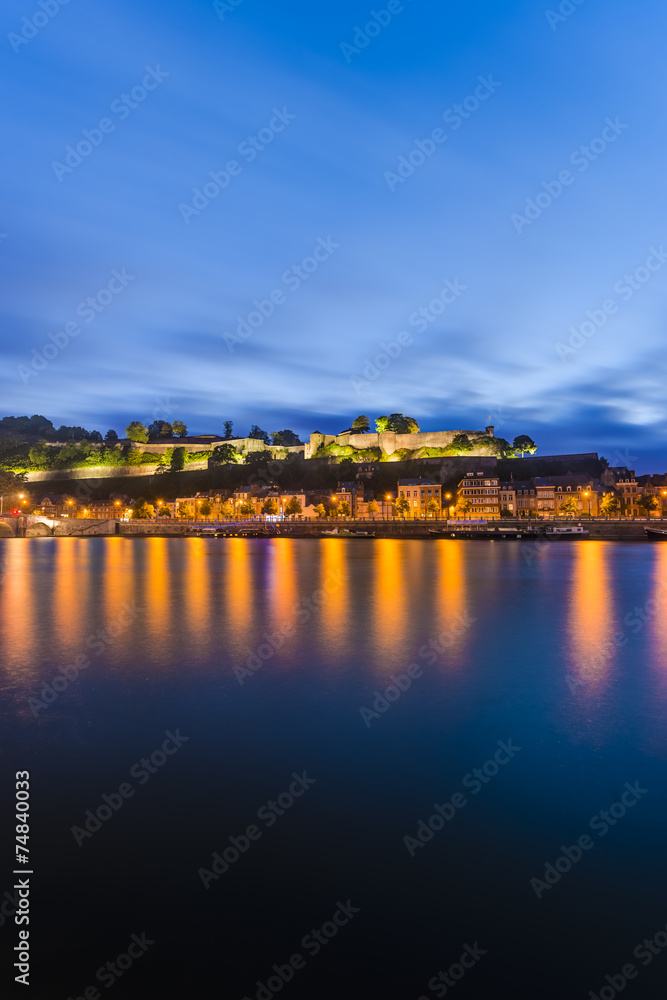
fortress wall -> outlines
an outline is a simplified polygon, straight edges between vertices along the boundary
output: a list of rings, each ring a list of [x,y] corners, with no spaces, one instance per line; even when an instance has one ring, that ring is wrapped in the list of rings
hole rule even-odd
[[[433,448],[444,448],[451,444],[456,435],[465,434],[472,441],[489,435],[490,430],[459,430],[420,432],[411,434],[399,434],[389,431],[365,434],[345,432],[336,436],[319,434],[312,434],[310,444],[306,446],[305,458],[311,458],[321,444],[327,445],[334,442],[342,446],[350,446],[358,450],[377,447],[387,454],[392,454],[401,449],[415,450],[426,447]]]

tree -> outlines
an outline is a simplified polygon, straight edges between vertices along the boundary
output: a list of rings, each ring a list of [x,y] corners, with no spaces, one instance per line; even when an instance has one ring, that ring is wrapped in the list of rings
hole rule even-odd
[[[209,500],[205,500],[201,503],[199,512],[202,516],[206,518],[210,516],[213,509],[211,504]]]
[[[279,506],[277,500],[273,497],[266,498],[261,507],[261,513],[267,515],[274,516],[279,513]]]
[[[171,458],[170,467],[170,472],[182,472],[185,466],[186,450],[184,446],[174,447]]]
[[[55,441],[81,441],[89,438],[90,434],[85,428],[78,426],[73,426],[61,425],[55,433]]]
[[[224,437],[227,441],[232,438],[232,434],[233,422],[228,420],[224,422]]]
[[[372,500],[368,506],[368,512],[374,519],[379,512],[379,506],[376,500]]]
[[[407,433],[415,433],[419,431],[419,426],[417,422],[414,418],[405,416],[401,413],[392,413],[387,419],[387,430],[402,434]]]
[[[89,439],[91,442],[100,443],[103,439],[101,434],[98,430],[93,430],[90,434]]]
[[[142,497],[139,497],[135,503],[131,515],[132,519],[151,519],[155,517],[155,513],[154,506],[150,504]]]
[[[457,455],[469,454],[473,449],[473,445],[466,434],[458,434],[453,437],[450,448]]]
[[[435,517],[440,511],[440,507],[436,500],[430,499],[427,504],[427,515]]]
[[[512,446],[515,456],[518,452],[522,458],[524,453],[533,454],[537,451],[537,447],[530,437],[526,435],[520,435],[514,438]]]
[[[163,506],[159,507],[157,513],[159,517],[171,517],[171,511],[169,507],[163,505]]]
[[[323,503],[319,503],[321,504],[316,505],[314,509],[317,516],[321,519],[327,517],[327,511]]]
[[[187,436],[187,426],[183,421],[177,420],[172,423],[172,431],[174,435],[179,437],[183,437]]]
[[[110,428],[105,435],[105,441],[110,443],[114,443],[118,441],[118,435],[116,431]]]
[[[354,420],[352,424],[352,428],[355,432],[360,433],[368,433],[370,426],[370,421],[367,415],[360,415]]]
[[[240,512],[242,516],[249,516],[254,515],[255,511],[254,504],[250,500],[246,500],[242,502],[240,508]]]
[[[248,437],[251,438],[261,440],[267,445],[270,445],[271,443],[268,433],[260,428],[256,425],[252,425]]]
[[[388,430],[389,421],[389,417],[385,416],[379,416],[375,421],[376,429],[377,433],[382,433]]]
[[[455,508],[455,514],[458,516],[464,516],[470,512],[472,508],[471,502],[467,498],[461,497],[457,501]]]
[[[606,493],[601,501],[600,508],[601,513],[605,516],[612,516],[618,513],[620,506],[617,496],[613,493]]]
[[[658,497],[651,493],[644,492],[639,497],[637,501],[638,506],[642,508],[650,518],[651,512],[661,509]]]
[[[406,517],[408,513],[410,513],[411,508],[410,505],[410,501],[404,496],[399,496],[395,503],[395,507],[396,513],[401,516]]]
[[[261,449],[263,450],[249,452],[246,456],[246,464],[255,464],[265,462],[272,458],[272,452],[268,449]]]
[[[233,504],[231,500],[227,499],[222,504],[220,509],[220,513],[222,517],[228,518],[233,517],[234,513],[234,509]]]
[[[294,496],[290,498],[285,507],[285,514],[292,516],[296,516],[302,514],[303,509],[298,497]]]
[[[338,508],[338,512],[339,516],[344,517],[350,517],[351,515],[350,504],[346,501],[341,501]]]
[[[154,420],[148,427],[148,435],[150,440],[154,440],[160,437],[172,437],[173,435],[172,425],[166,421]]]
[[[284,430],[272,433],[272,442],[274,446],[291,447],[302,445],[302,443],[296,434],[292,430],[286,429]]]
[[[189,517],[189,511],[188,506],[184,503],[179,503],[177,510],[177,516],[182,518]]]
[[[559,507],[559,512],[568,515],[576,514],[579,513],[579,509],[576,495],[569,494],[563,497]]]
[[[133,420],[125,429],[126,437],[131,441],[139,443],[148,443],[148,430],[144,424]]]
[[[238,460],[239,454],[232,444],[223,444],[221,445],[217,445],[213,450],[212,457],[216,462],[225,463],[234,463]]]

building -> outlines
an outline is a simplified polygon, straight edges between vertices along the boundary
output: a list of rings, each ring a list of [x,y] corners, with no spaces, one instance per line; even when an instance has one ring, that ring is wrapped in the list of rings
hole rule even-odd
[[[398,481],[397,492],[397,499],[404,498],[410,505],[410,517],[440,517],[442,506],[442,486],[424,478],[420,477],[412,479],[402,479]]]
[[[457,490],[457,502],[467,501],[471,506],[465,517],[490,519],[499,517],[501,505],[500,500],[499,479],[483,472],[470,472],[459,482]]]
[[[584,474],[569,474],[562,476],[550,476],[549,478],[554,488],[554,512],[556,516],[575,516],[583,514],[594,516],[599,516],[599,507],[604,491],[602,484],[598,481],[592,479]],[[569,512],[562,506],[571,495],[574,495],[577,507],[576,511]]]
[[[79,507],[78,501],[72,496],[68,494],[58,494],[53,493],[43,496],[34,511],[50,518],[67,518],[76,517]]]

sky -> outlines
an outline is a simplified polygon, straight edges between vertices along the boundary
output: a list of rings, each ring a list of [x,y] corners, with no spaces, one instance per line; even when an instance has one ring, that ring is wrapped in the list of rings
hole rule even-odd
[[[215,433],[231,418],[239,436],[255,423],[267,430],[338,432],[358,416],[404,412],[426,429],[477,429],[493,423],[499,436],[531,435],[542,454],[596,450],[614,464],[663,473],[666,435],[664,334],[667,237],[664,209],[664,44],[667,10],[655,0],[636,7],[620,0],[565,0],[550,7],[539,1],[340,0],[335,4],[266,0],[95,0],[17,0],[0,10],[0,72],[3,91],[0,230],[1,318],[0,416],[42,413],[54,422],[122,432],[129,420],[184,419],[192,433]]]

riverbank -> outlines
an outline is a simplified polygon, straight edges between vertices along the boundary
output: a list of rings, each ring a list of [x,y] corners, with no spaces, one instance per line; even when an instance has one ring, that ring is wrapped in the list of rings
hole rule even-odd
[[[0,522],[0,528],[6,524],[8,529],[0,533],[0,537],[61,537],[65,536],[86,537],[112,536],[129,537],[193,537],[200,528],[217,526],[208,522],[150,521],[87,520],[79,519],[52,521],[33,515],[26,518],[6,518]],[[243,534],[260,532],[268,537],[319,538],[324,532],[336,527],[345,530],[373,532],[376,538],[433,538],[429,530],[433,528],[443,529],[447,527],[447,521],[352,520],[340,521],[314,521],[280,522],[276,525],[251,521],[240,521],[233,524],[225,523],[224,528]],[[607,520],[581,521],[592,539],[618,541],[648,541],[644,529],[648,525],[667,531],[667,519]],[[546,524],[542,521],[504,519],[501,526],[522,529]],[[467,522],[461,521],[459,526],[464,527]]]

